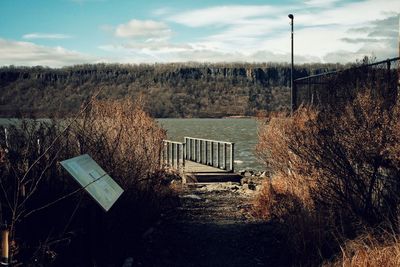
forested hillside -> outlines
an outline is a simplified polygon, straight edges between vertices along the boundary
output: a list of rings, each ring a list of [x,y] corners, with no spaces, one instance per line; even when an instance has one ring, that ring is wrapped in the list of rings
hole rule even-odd
[[[290,65],[286,64],[199,64],[195,63],[179,64],[135,65],[105,64],[81,65],[56,69],[41,67],[18,67],[12,66],[0,68],[0,117],[15,116],[22,113],[30,115],[43,116],[67,116],[79,110],[80,106],[98,90],[102,88],[100,98],[120,99],[125,98],[135,98],[142,94],[146,102],[146,108],[150,114],[156,117],[218,117],[234,115],[253,115],[260,111],[283,110],[289,108],[290,96],[289,87],[290,81]],[[330,64],[311,64],[307,65],[296,66],[295,77],[301,77],[340,68],[343,66]]]

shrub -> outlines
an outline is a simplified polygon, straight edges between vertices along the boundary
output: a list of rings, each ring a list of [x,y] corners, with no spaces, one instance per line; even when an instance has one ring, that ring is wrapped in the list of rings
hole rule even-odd
[[[261,126],[259,132],[259,142],[255,151],[273,176],[271,182],[262,191],[258,201],[256,214],[266,218],[284,218],[283,223],[287,228],[297,229],[304,240],[310,240],[311,246],[303,246],[307,253],[329,256],[338,251],[337,241],[348,237],[353,238],[365,227],[373,227],[388,221],[392,229],[399,229],[397,221],[400,189],[399,140],[400,115],[398,106],[391,108],[385,106],[383,99],[367,90],[358,95],[356,99],[343,110],[316,110],[303,106],[290,117],[282,115],[272,118]],[[299,248],[298,243],[288,230],[287,238],[295,248]],[[301,226],[305,220],[299,218],[307,218],[307,228]],[[317,234],[309,234],[313,232],[320,232]],[[278,189],[284,187],[284,191]]]
[[[0,168],[1,179],[0,202],[0,219],[3,227],[6,222],[11,231],[11,239],[13,243],[13,261],[34,266],[38,264],[62,266],[91,265],[95,262],[103,264],[119,262],[125,257],[133,255],[139,246],[140,236],[159,215],[161,209],[170,204],[172,197],[171,192],[163,181],[166,177],[160,162],[160,151],[165,133],[143,110],[139,102],[125,101],[108,102],[93,100],[78,119],[70,121],[52,121],[22,120],[15,126],[8,127],[9,137],[9,147],[5,146],[4,130],[1,131]],[[90,155],[125,189],[124,193],[108,213],[104,213],[93,200],[88,197],[57,162],[85,153]],[[65,130],[66,125],[71,125]]]

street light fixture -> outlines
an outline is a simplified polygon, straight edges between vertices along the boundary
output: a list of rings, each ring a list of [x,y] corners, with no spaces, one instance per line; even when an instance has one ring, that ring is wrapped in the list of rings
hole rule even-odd
[[[295,93],[296,93],[293,86],[293,80],[294,62],[294,40],[293,38],[294,16],[293,14],[289,14],[288,16],[291,21],[290,23],[291,25],[291,77],[290,81],[291,97],[291,112],[293,113],[296,108],[296,97]]]

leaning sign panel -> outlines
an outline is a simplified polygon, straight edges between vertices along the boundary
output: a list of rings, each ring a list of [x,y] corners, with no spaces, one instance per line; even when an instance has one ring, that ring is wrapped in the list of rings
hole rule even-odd
[[[85,154],[80,156],[69,159],[61,162],[61,164],[78,182],[98,203],[105,211],[108,211],[116,201],[121,195],[123,193],[123,189],[100,167],[89,155]]]

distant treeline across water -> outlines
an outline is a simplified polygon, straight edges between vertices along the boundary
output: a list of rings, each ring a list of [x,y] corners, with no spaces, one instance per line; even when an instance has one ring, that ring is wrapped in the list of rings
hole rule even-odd
[[[169,117],[179,118],[188,117],[221,117],[235,115],[254,115],[259,111],[288,110],[290,101],[289,85],[290,81],[290,66],[286,64],[252,64],[248,63],[214,64],[174,64],[136,65],[104,64],[84,65],[54,69],[42,67],[0,67],[0,117],[11,117],[21,115],[34,115],[38,117],[61,116],[67,116],[79,110],[82,104],[89,99],[101,88],[100,99],[118,99],[143,97],[146,104],[147,111],[154,117],[162,118]],[[343,65],[329,64],[309,64],[296,66],[295,77],[300,77],[343,68]]]

